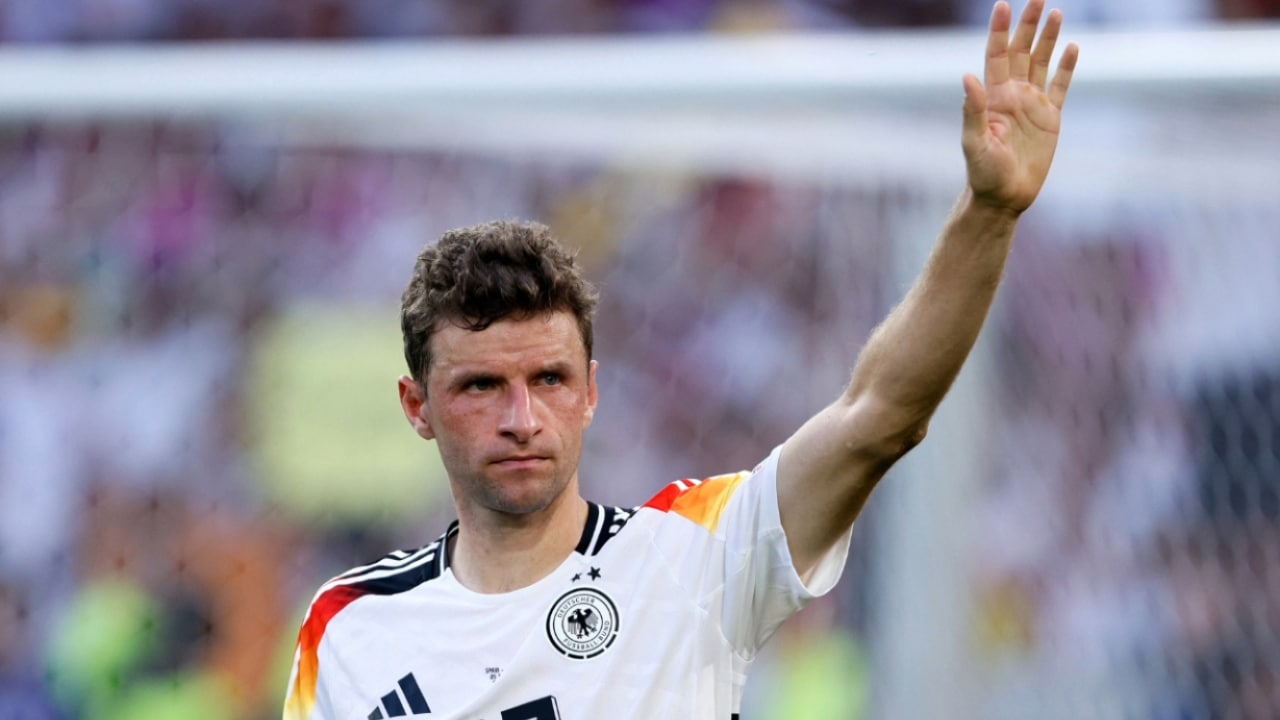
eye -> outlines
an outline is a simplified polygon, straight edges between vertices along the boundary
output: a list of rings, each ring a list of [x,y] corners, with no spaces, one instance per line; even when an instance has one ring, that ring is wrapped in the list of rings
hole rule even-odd
[[[553,372],[547,372],[542,374],[541,379],[544,385],[560,385],[563,379],[559,373]]]
[[[470,391],[483,392],[494,388],[496,384],[492,379],[486,378],[476,378],[465,382],[464,389]]]

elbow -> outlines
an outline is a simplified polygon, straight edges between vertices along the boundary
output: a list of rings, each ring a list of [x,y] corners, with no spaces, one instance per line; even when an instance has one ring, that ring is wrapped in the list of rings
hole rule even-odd
[[[882,467],[886,470],[906,455],[924,440],[928,430],[927,421],[905,427],[899,431],[886,436],[868,448],[869,452],[874,458],[875,464]]]
[[[898,456],[900,458],[908,453],[917,446],[923,442],[928,432],[928,421],[926,420],[916,424],[908,429],[903,435]]]
[[[846,448],[850,453],[861,458],[862,462],[885,471],[921,443],[927,436],[931,413],[923,413],[898,406],[874,401],[865,397],[862,402],[854,402],[849,405],[847,420]]]

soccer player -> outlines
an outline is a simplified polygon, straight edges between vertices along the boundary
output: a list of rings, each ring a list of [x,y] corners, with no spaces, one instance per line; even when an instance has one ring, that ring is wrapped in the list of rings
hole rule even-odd
[[[596,361],[591,358],[594,294],[567,253],[540,224],[497,222],[450,232],[421,253],[401,306],[408,375],[398,380],[402,409],[416,434],[436,442],[449,478],[458,518],[434,543],[347,572],[321,586],[302,625],[284,713],[286,718],[374,719],[407,716],[496,720],[735,718],[751,660],[781,622],[836,583],[847,552],[851,525],[879,478],[925,436],[927,425],[974,343],[993,299],[1019,216],[1038,196],[1055,152],[1062,108],[1079,51],[1069,44],[1050,79],[1050,62],[1063,17],[1052,10],[1037,40],[1044,0],[1031,0],[1015,28],[1008,3],[997,2],[991,19],[984,80],[965,75],[962,143],[969,180],[919,280],[863,348],[846,389],[751,471],[671,483],[638,509],[599,506],[580,497],[577,471],[584,437],[597,403]]]

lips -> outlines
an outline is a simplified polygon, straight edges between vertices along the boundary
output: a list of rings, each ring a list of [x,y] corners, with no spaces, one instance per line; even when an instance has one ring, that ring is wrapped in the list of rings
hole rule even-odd
[[[520,455],[516,456],[510,456],[497,459],[492,463],[500,466],[514,468],[530,467],[549,460],[546,456],[526,455]]]

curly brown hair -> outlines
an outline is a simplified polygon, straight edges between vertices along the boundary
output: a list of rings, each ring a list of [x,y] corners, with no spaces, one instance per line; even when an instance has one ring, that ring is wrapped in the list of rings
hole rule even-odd
[[[424,386],[431,360],[430,338],[442,321],[476,332],[506,318],[524,318],[557,311],[571,312],[576,319],[588,358],[592,358],[593,337],[592,318],[597,302],[597,292],[583,277],[572,252],[559,243],[544,224],[506,219],[448,231],[419,254],[410,283],[402,295],[401,318],[405,357],[413,379]]]

